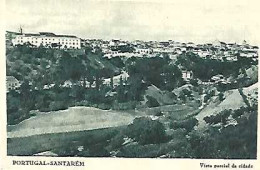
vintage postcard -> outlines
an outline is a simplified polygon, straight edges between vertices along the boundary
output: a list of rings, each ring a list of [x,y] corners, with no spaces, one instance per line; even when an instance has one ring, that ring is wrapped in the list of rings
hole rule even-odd
[[[260,169],[257,143],[258,133],[258,66],[260,38],[258,17],[260,4],[256,1],[230,0],[213,1],[195,0],[158,1],[134,0],[9,0],[3,3],[1,44],[1,101],[1,168],[5,170],[14,169],[130,169],[250,169]]]

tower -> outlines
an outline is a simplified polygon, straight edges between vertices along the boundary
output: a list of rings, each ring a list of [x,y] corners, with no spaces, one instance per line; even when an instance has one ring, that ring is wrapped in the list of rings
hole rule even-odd
[[[19,33],[22,34],[23,34],[23,30],[20,24]]]

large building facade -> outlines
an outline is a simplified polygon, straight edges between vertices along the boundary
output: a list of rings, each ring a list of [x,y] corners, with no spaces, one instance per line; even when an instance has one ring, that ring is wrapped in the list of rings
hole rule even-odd
[[[38,34],[20,34],[15,37],[12,41],[12,43],[14,46],[19,45],[26,44],[26,43],[36,47],[42,46],[45,47],[55,48],[70,49],[80,49],[81,47],[81,39],[75,36],[67,35],[57,35],[53,33],[47,32],[41,32]]]

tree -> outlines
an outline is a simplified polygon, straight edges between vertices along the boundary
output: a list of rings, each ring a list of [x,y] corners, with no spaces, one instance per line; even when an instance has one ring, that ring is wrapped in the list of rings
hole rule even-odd
[[[167,139],[165,132],[165,128],[164,128],[163,124],[156,120],[155,121],[145,117],[140,117],[142,118],[138,118],[134,119],[133,123],[128,126],[127,136],[129,136],[134,139],[142,145],[149,144],[162,143],[166,141]]]
[[[114,87],[113,78],[112,76],[110,79],[110,86],[112,90]]]
[[[129,87],[128,94],[128,98],[129,100],[138,101],[142,100],[142,98],[141,97],[144,92],[145,87],[143,86],[147,86],[142,83],[142,79],[140,74],[137,74],[130,76],[128,80]]]
[[[125,88],[124,88],[122,76],[121,75],[119,85],[117,89],[117,98],[118,102],[125,102],[126,98],[125,97]]]
[[[85,50],[85,54],[87,55],[91,54],[93,49],[91,48],[93,47],[87,46],[83,49]]]
[[[146,103],[148,107],[156,107],[160,106],[160,105],[156,99],[150,96],[146,96],[146,97],[148,101]]]
[[[219,100],[222,101],[226,98],[225,97],[223,93],[221,92],[217,95],[219,96]]]
[[[81,59],[76,57],[71,57],[69,53],[65,52],[64,51],[63,56],[60,60],[58,64],[58,73],[57,78],[61,79],[64,81],[66,80],[79,81],[83,76],[84,78],[85,68],[83,64]]]
[[[164,80],[162,81],[166,82],[162,85],[162,88],[167,90],[171,91],[175,88],[181,85],[183,80],[182,79],[182,74],[179,68],[175,65],[169,64],[170,65],[166,64],[168,65],[164,65],[162,69],[163,77]]]

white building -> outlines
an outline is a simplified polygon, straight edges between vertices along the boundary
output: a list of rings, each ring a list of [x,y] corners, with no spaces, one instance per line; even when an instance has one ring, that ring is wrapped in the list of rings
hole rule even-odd
[[[38,47],[41,45],[45,47],[59,48],[66,49],[66,48],[71,49],[80,49],[81,47],[81,39],[75,36],[67,35],[57,35],[53,33],[47,32],[41,32],[38,34],[22,34],[15,36],[17,37],[12,40],[13,45],[15,46],[21,44],[19,45],[25,44],[27,43],[32,45],[33,46]]]
[[[6,89],[8,93],[10,90],[14,90],[18,89],[21,85],[20,83],[15,77],[11,76],[6,76]]]
[[[129,77],[128,73],[124,71],[122,71],[122,73],[118,75],[113,77],[113,84],[114,86],[118,86],[120,83],[120,79],[124,80],[123,81],[128,79]],[[111,81],[111,79],[109,78],[105,79],[104,79],[103,83],[107,85],[110,85]]]
[[[140,48],[136,48],[135,51],[136,53],[143,54],[151,54],[152,52],[152,50],[150,49]]]
[[[193,78],[193,72],[191,71],[183,70],[182,73],[182,78],[185,80],[183,81],[187,81]]]

